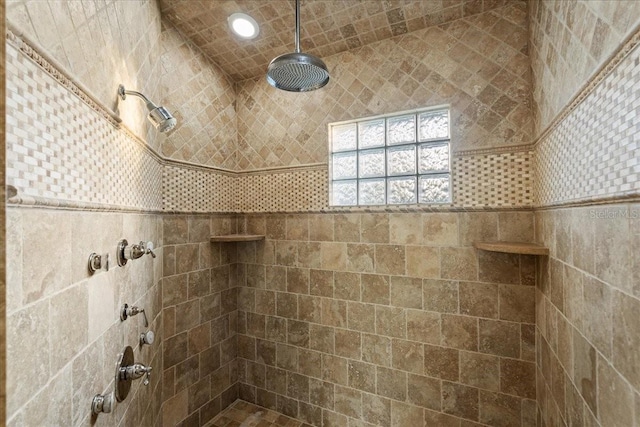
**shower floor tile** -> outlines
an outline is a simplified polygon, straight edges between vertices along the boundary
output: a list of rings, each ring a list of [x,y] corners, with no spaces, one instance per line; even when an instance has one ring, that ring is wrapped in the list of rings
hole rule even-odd
[[[219,414],[209,423],[204,427],[313,427],[303,422],[286,416],[277,412],[240,400],[236,400],[235,402]]]

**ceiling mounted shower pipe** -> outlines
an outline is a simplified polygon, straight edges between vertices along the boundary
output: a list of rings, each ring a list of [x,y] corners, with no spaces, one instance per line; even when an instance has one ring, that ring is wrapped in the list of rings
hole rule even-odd
[[[293,92],[305,92],[315,90],[321,88],[327,84],[329,80],[329,74],[326,66],[321,59],[313,55],[301,52],[300,47],[300,0],[296,0],[295,16],[296,20],[295,27],[295,52],[281,55],[272,60],[268,67],[266,79],[269,84],[278,89]]]
[[[131,95],[136,96],[144,100],[147,108],[149,112],[148,117],[149,120],[160,132],[165,133],[173,129],[176,125],[177,121],[170,112],[161,106],[157,106],[144,95],[141,92],[126,90],[122,83],[118,88],[118,94],[122,100],[126,100],[126,95]]]

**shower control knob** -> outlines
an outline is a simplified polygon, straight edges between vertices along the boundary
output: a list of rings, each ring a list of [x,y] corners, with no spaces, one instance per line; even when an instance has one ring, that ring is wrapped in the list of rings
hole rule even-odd
[[[91,407],[93,415],[97,415],[100,413],[110,413],[114,405],[114,396],[112,392],[108,394],[102,395],[98,394],[94,396]]]
[[[148,331],[140,334],[140,345],[141,347],[146,344],[148,345],[152,345],[155,339],[155,335],[152,331]]]

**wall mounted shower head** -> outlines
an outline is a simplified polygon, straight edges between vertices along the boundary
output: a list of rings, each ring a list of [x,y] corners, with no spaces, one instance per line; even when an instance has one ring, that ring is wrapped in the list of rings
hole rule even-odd
[[[149,109],[148,119],[160,132],[164,133],[169,131],[175,127],[178,121],[162,106],[157,106],[141,93],[134,91],[126,90],[123,85],[119,85],[118,92],[119,95],[122,100],[126,100],[126,95],[133,95],[141,98],[145,101],[148,111]]]

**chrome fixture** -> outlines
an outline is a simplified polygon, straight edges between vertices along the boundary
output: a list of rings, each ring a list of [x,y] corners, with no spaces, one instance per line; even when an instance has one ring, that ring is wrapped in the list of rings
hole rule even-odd
[[[113,408],[114,404],[114,393],[113,392],[103,395],[98,394],[93,397],[91,406],[92,414],[97,415],[101,413],[110,413]]]
[[[88,269],[91,274],[95,273],[97,271],[102,270],[109,271],[109,254],[107,253],[100,255],[96,253],[91,253],[88,260]]]
[[[272,60],[267,69],[267,82],[272,86],[278,89],[294,92],[304,92],[318,89],[326,85],[329,80],[329,74],[326,66],[323,61],[319,58],[310,54],[301,53],[300,46],[300,0],[296,0],[295,19],[296,17],[295,38],[295,52],[281,55]]]
[[[142,241],[138,244],[129,245],[127,239],[123,239],[118,242],[116,254],[118,265],[122,267],[122,266],[126,265],[128,260],[137,259],[141,257],[146,254],[152,255],[152,258],[156,258],[156,254],[153,250],[154,246],[152,242],[146,242],[146,243]]]
[[[140,313],[143,313],[144,325],[146,329],[149,325],[145,310],[136,306],[129,306],[125,303],[121,308],[120,313],[120,320],[125,321],[128,317],[132,317]]]
[[[168,110],[161,106],[157,106],[144,95],[141,92],[126,90],[123,85],[119,85],[118,90],[118,94],[122,100],[126,100],[126,95],[133,95],[141,98],[145,101],[147,109],[149,110],[148,119],[160,132],[167,132],[176,127],[177,121]]]
[[[143,385],[147,386],[150,382],[150,378],[152,367],[143,365],[143,364],[134,362],[133,350],[131,346],[127,346],[123,352],[118,355],[118,359],[116,364],[115,385],[115,397],[118,402],[122,402],[127,396],[131,388],[132,380],[137,379],[144,376]]]
[[[140,334],[140,347],[142,347],[146,344],[147,345],[152,345],[155,339],[155,335],[154,335],[153,331],[148,331]]]

